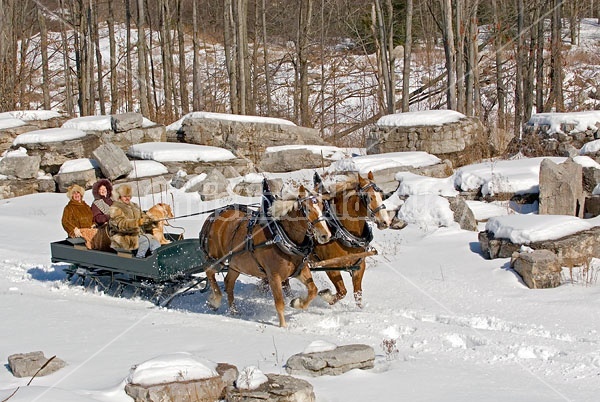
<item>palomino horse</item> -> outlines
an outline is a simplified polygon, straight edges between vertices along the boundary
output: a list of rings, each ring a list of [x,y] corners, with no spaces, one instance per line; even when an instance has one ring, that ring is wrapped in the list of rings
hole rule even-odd
[[[216,309],[220,306],[222,295],[214,275],[225,265],[228,269],[224,281],[230,310],[235,312],[234,299],[234,288],[235,282],[240,273],[267,279],[272,292],[280,326],[285,328],[284,301],[282,282],[290,277],[296,277],[307,287],[308,293],[306,297],[292,300],[291,307],[306,309],[310,303],[317,295],[318,290],[312,278],[306,259],[313,249],[313,239],[320,244],[327,243],[332,236],[323,214],[323,202],[321,194],[314,194],[301,186],[295,199],[291,200],[275,200],[270,194],[266,180],[263,183],[263,204],[258,213],[249,210],[243,206],[230,206],[215,212],[207,220],[202,229],[203,244],[209,258],[217,260],[205,271],[213,293],[209,297],[209,304]]]
[[[320,260],[324,260],[366,252],[369,247],[369,243],[372,239],[372,232],[366,220],[374,221],[379,229],[386,229],[391,223],[391,218],[385,209],[383,202],[383,192],[376,186],[372,172],[368,172],[367,179],[358,174],[357,177],[337,184],[334,188],[330,189],[330,198],[327,202],[326,209],[326,214],[333,236],[331,241],[325,244],[315,245],[313,256]],[[328,270],[326,273],[336,289],[336,294],[331,294],[330,290],[322,291],[318,294],[332,305],[346,296],[347,292],[340,270]],[[366,266],[365,258],[358,258],[350,265],[359,267],[351,272],[355,301],[358,306],[362,308],[362,281]],[[323,193],[323,187],[320,177],[315,173],[315,185]]]

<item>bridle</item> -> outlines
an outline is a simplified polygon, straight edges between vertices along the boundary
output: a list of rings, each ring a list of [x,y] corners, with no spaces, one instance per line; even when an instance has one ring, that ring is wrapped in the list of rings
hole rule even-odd
[[[385,204],[382,203],[374,209],[370,206],[368,189],[370,189],[381,194],[383,200],[383,191],[373,182],[369,182],[366,186],[360,187],[356,190],[359,197],[366,207],[367,209],[368,219],[374,220],[377,213],[382,210],[386,208]]]
[[[305,203],[309,201],[313,204],[319,204],[319,194],[314,194],[308,190],[305,190],[310,194],[306,196],[297,200],[301,210],[307,220],[308,224],[308,231],[313,232],[314,234],[316,224],[320,222],[327,221],[327,218],[324,213],[324,210],[321,210],[321,212],[317,218],[313,220],[309,220],[310,216],[310,212],[308,207]]]

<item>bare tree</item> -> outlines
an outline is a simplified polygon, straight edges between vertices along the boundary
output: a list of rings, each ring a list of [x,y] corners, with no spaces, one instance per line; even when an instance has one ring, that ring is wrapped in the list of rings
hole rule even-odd
[[[50,93],[49,64],[48,66],[48,33],[46,25],[46,20],[42,10],[42,8],[38,8],[38,21],[40,29],[40,50],[42,61],[42,85],[43,105],[44,109],[48,110],[51,108]]]
[[[186,54],[185,47],[184,28],[183,21],[184,15],[183,0],[177,0],[177,29],[178,41],[179,63],[179,87],[181,102],[181,114],[185,114],[189,112],[189,97],[187,85],[186,59],[185,54]]]
[[[453,26],[452,21],[452,9],[451,0],[440,0],[441,4],[443,25],[443,37],[447,77],[448,76],[446,90],[447,108],[453,110],[457,110],[456,81],[456,55]]]
[[[193,101],[192,105],[194,110],[202,110],[204,105],[203,98],[203,87],[200,75],[200,69],[199,40],[199,32],[198,17],[197,2],[193,1],[192,3],[193,33],[193,63],[192,68],[193,80]]]
[[[411,65],[412,45],[412,31],[413,9],[413,0],[406,0],[406,25],[403,61],[403,75],[402,82],[403,80],[402,93],[402,112],[409,112],[410,80]]]
[[[106,22],[108,30],[110,59],[109,62],[110,68],[109,72],[110,82],[110,113],[113,114],[117,112],[119,103],[119,96],[118,83],[116,46],[115,31],[115,24],[114,26],[115,17],[113,4],[113,0],[107,0],[108,10],[108,14]]]
[[[138,21],[137,22],[138,33],[137,48],[138,61],[137,80],[139,93],[140,111],[142,115],[149,116],[148,87],[146,76],[147,67],[146,66],[147,61],[146,57],[146,22],[144,4],[144,0],[137,0]]]

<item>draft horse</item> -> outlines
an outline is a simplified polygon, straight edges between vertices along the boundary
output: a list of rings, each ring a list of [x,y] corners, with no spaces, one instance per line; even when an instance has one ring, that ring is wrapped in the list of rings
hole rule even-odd
[[[207,218],[201,232],[204,248],[212,263],[206,271],[207,278],[212,290],[207,302],[216,309],[220,306],[222,295],[214,275],[223,268],[227,266],[227,273],[224,280],[230,310],[235,312],[234,295],[234,284],[239,275],[244,274],[267,280],[272,292],[280,326],[286,327],[282,281],[294,276],[305,285],[308,291],[306,297],[292,300],[291,307],[305,309],[316,296],[318,291],[307,263],[307,257],[312,251],[315,241],[319,244],[327,243],[332,236],[323,214],[323,200],[321,195],[311,192],[303,186],[299,187],[297,196],[290,200],[276,199],[271,195],[266,179],[264,180],[261,208],[256,212],[242,205],[231,205],[215,212]]]
[[[328,243],[315,245],[313,258],[321,261],[356,254],[362,254],[369,249],[373,237],[371,229],[367,221],[373,221],[380,230],[390,227],[391,217],[385,209],[383,202],[383,191],[375,184],[373,175],[370,171],[366,178],[359,175],[337,184],[328,191],[329,197],[325,204],[325,212],[328,224],[332,233],[332,240]],[[345,297],[347,292],[340,270],[327,270],[326,274],[334,285],[336,293],[332,294],[329,289],[319,292],[320,296],[329,303],[333,304]],[[350,270],[355,301],[358,306],[362,308],[362,282],[366,266],[365,257],[358,257],[349,265],[359,269]],[[319,174],[315,173],[314,178],[315,187],[321,192],[326,192]]]

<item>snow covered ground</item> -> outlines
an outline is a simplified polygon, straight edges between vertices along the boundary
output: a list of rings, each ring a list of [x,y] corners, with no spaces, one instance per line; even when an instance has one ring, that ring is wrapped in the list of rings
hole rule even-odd
[[[38,377],[27,387],[28,378],[14,378],[7,367],[0,371],[0,401],[21,387],[10,401],[131,401],[122,389],[132,366],[163,356],[186,352],[197,359],[235,364],[240,370],[253,365],[265,373],[284,373],[284,363],[291,355],[302,352],[313,342],[338,344],[364,343],[373,346],[377,355],[375,368],[367,371],[354,370],[338,377],[309,378],[319,402],[383,400],[438,401],[595,401],[600,384],[600,289],[596,283],[566,283],[556,289],[530,290],[510,268],[508,259],[486,260],[481,256],[476,233],[464,231],[452,224],[442,228],[429,215],[418,217],[401,231],[375,229],[374,243],[380,254],[369,259],[363,286],[365,306],[359,310],[350,296],[333,307],[318,299],[305,312],[286,308],[287,329],[279,328],[271,296],[260,292],[254,278],[242,277],[235,288],[240,315],[230,316],[223,307],[215,313],[205,305],[206,294],[192,294],[176,300],[170,309],[158,308],[146,301],[115,298],[65,284],[62,264],[51,264],[49,242],[65,238],[59,219],[67,200],[64,194],[38,194],[0,201],[0,310],[2,318],[0,360],[6,362],[9,354],[42,350],[48,357],[56,355],[69,365],[50,376]],[[221,203],[254,201],[235,197],[223,201],[201,202],[198,195],[173,190],[175,216],[211,209]],[[470,203],[478,218],[514,214],[509,206]],[[205,216],[176,219],[175,224],[184,228],[186,237],[196,237]],[[413,207],[406,203],[402,212],[409,216],[412,207],[443,211],[444,205],[431,193]],[[314,274],[318,288],[331,287],[323,273]],[[288,179],[311,178],[310,170],[287,175]],[[143,209],[152,205],[152,196],[140,199]],[[295,294],[303,291],[299,282],[291,281]],[[84,197],[89,204],[92,199],[89,190]],[[502,165],[495,165],[496,173],[502,174]],[[519,227],[518,222],[508,222],[509,226]],[[385,349],[382,342],[396,346]],[[348,274],[345,283],[351,288]]]

